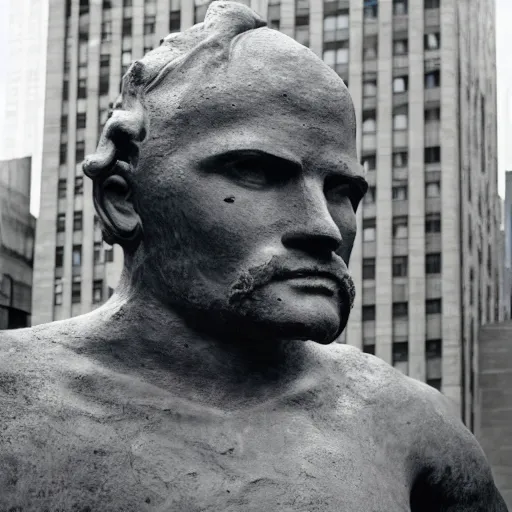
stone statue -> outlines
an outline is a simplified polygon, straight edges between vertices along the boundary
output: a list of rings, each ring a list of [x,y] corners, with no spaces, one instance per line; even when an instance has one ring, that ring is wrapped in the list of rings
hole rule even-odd
[[[469,431],[448,411],[452,407],[441,394],[354,347],[333,343],[346,325],[355,291],[346,269],[356,232],[355,211],[367,188],[356,154],[355,115],[348,91],[339,76],[308,49],[270,28],[250,9],[237,3],[213,2],[203,22],[182,33],[167,36],[159,47],[132,65],[123,80],[122,93],[102,133],[97,152],[84,162],[84,173],[94,181],[94,202],[107,242],[121,244],[126,258],[119,288],[104,306],[81,317],[1,334],[0,347],[0,510],[103,512],[376,511],[506,512],[483,452]]]

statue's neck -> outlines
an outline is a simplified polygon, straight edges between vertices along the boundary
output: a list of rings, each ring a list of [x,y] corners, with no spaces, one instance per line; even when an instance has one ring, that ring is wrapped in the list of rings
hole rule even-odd
[[[240,394],[246,397],[261,392],[267,394],[270,388],[275,394],[305,374],[312,362],[308,355],[311,351],[312,342],[268,340],[248,341],[242,334],[236,339],[222,339],[217,332],[215,336],[207,334],[207,328],[200,333],[175,312],[149,297],[134,294],[130,297],[122,292],[115,295],[91,317],[90,328],[94,333],[84,350],[92,357],[101,359],[103,364],[115,366],[123,365],[127,372],[156,378],[159,384],[196,397],[200,394],[207,396],[212,389],[217,394]]]

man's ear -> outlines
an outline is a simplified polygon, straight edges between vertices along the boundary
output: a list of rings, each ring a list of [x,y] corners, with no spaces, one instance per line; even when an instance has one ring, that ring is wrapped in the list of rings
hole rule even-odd
[[[140,217],[135,208],[132,185],[130,179],[130,165],[125,162],[117,161],[111,172],[105,179],[96,179],[93,188],[93,199],[97,213],[102,223],[104,240],[111,245],[117,243],[125,249],[134,250],[138,245],[142,237],[142,223]]]

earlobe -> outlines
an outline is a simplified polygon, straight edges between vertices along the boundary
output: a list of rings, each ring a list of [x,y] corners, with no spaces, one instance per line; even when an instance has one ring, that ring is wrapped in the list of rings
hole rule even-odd
[[[104,240],[111,245],[117,243],[125,249],[134,250],[139,244],[142,237],[142,225],[140,217],[136,210],[133,199],[133,190],[129,180],[126,175],[129,167],[127,163],[118,161],[110,174],[103,180],[95,180],[93,193],[95,208],[102,222],[103,228]]]

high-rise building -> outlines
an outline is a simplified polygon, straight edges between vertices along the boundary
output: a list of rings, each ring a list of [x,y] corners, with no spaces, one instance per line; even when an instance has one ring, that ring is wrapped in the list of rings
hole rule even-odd
[[[504,267],[505,290],[506,298],[509,302],[508,306],[511,311],[512,309],[512,171],[506,171],[505,180],[505,197],[503,209],[504,217],[503,221],[504,225],[505,264]]]
[[[347,82],[357,111],[358,148],[370,188],[358,212],[359,230],[350,267],[359,292],[345,338],[347,342],[384,359],[411,376],[439,388],[453,400],[467,424],[472,427],[477,331],[480,325],[500,319],[498,272],[501,256],[494,248],[499,226],[499,208],[497,190],[495,24],[494,0],[245,0],[275,28],[296,39],[322,58]],[[53,0],[50,6],[44,156],[41,214],[36,245],[34,324],[87,312],[105,299],[122,264],[121,249],[102,249],[100,230],[95,226],[90,181],[83,179],[80,163],[86,153],[93,152],[110,103],[118,94],[121,76],[132,60],[140,57],[168,33],[184,29],[203,20],[209,1],[194,0],[104,0],[100,2]]]
[[[0,329],[30,327],[32,280],[33,274],[32,269],[33,261],[36,220],[30,213],[31,161],[30,157],[18,159],[0,161]]]

